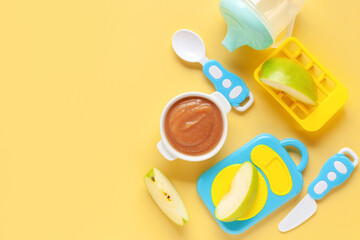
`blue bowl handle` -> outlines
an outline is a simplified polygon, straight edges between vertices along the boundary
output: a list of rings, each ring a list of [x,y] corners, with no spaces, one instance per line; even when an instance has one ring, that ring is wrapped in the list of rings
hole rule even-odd
[[[285,147],[288,146],[292,146],[296,147],[299,150],[301,155],[301,159],[299,165],[297,165],[297,168],[299,172],[302,172],[307,165],[309,157],[308,151],[304,144],[301,142],[297,140],[292,138],[288,138],[281,141],[280,142],[281,146]]]

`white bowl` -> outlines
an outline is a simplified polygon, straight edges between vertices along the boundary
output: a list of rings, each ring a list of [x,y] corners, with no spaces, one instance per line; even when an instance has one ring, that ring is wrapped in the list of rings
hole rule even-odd
[[[157,146],[160,152],[166,159],[171,161],[177,159],[177,158],[185,160],[194,162],[206,160],[214,156],[220,150],[224,143],[227,136],[228,125],[227,120],[227,113],[231,110],[231,106],[224,96],[221,93],[217,92],[212,93],[211,95],[199,92],[188,92],[179,95],[172,99],[165,107],[162,113],[160,121],[160,127],[161,139]],[[164,125],[166,115],[171,106],[179,100],[188,97],[202,97],[209,100],[215,104],[219,109],[221,113],[223,122],[223,127],[222,136],[219,142],[216,147],[209,152],[205,154],[196,156],[187,155],[182,153],[178,151],[172,147],[167,139],[165,132]]]

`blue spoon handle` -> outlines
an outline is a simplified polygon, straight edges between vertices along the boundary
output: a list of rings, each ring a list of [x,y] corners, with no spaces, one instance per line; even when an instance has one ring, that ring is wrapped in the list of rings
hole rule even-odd
[[[236,75],[226,70],[218,61],[214,60],[208,60],[203,67],[203,72],[207,77],[214,85],[217,91],[224,95],[227,100],[229,101],[230,105],[234,106],[238,111],[244,111],[248,109],[252,104],[254,100],[253,96],[246,85],[243,80]],[[249,99],[243,107],[239,105],[244,102],[248,97]]]
[[[311,197],[316,200],[323,198],[329,191],[335,187],[340,185],[347,179],[348,179],[357,164],[359,159],[357,155],[350,149],[344,148],[338,153],[333,156],[329,159],[327,161],[323,166],[317,178],[309,185],[308,192]],[[343,154],[347,153],[353,157],[354,162],[350,161],[350,159]]]

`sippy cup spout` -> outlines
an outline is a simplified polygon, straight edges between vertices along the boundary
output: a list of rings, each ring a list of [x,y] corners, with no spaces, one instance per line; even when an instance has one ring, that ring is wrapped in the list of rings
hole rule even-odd
[[[241,38],[241,34],[235,29],[231,27],[228,27],[227,35],[226,36],[222,43],[230,52],[232,52],[236,49],[242,46],[248,44]]]

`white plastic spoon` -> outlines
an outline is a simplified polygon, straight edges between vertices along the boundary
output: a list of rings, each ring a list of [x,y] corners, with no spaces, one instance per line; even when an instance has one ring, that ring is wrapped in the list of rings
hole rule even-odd
[[[172,42],[173,49],[179,57],[188,62],[198,62],[202,64],[204,73],[210,81],[214,84],[217,91],[224,95],[231,105],[235,107],[235,109],[242,112],[248,109],[253,104],[254,100],[253,96],[244,82],[236,75],[228,71],[217,61],[208,59],[205,54],[205,46],[201,38],[195,33],[187,29],[183,29],[178,31],[173,35]],[[250,99],[242,106],[239,105],[247,99],[248,98]]]

